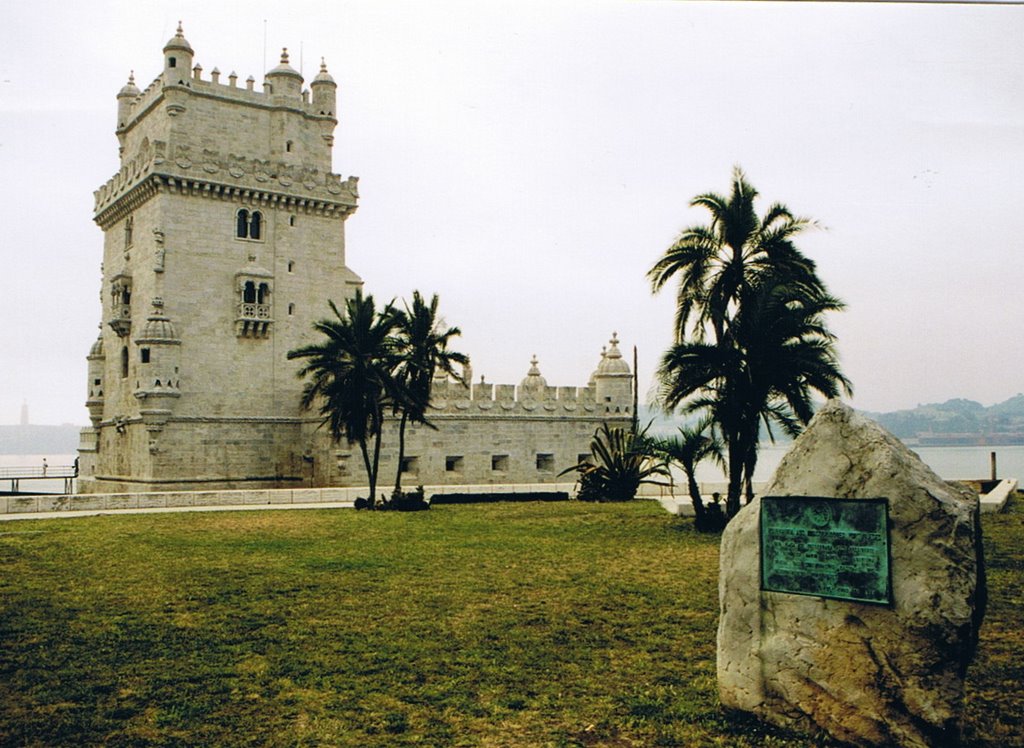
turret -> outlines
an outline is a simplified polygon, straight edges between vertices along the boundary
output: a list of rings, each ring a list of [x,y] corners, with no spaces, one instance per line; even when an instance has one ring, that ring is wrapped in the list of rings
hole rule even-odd
[[[536,355],[533,355],[531,359],[531,365],[526,376],[520,381],[519,388],[519,400],[542,400],[547,387],[547,382],[540,372]]]
[[[325,62],[322,58],[320,71],[311,83],[312,103],[316,114],[333,117],[336,121],[336,99],[337,85],[332,77],[328,72]]]
[[[187,85],[191,74],[194,52],[191,46],[184,36],[180,21],[175,36],[168,41],[163,50],[164,56],[164,71],[163,76],[165,85]]]
[[[617,334],[613,333],[609,347],[602,355],[601,361],[591,378],[595,392],[596,404],[606,413],[627,413],[631,410],[633,377],[631,370],[619,351]]]
[[[290,66],[287,48],[283,48],[280,64],[266,74],[265,85],[274,99],[281,100],[285,98],[294,100],[295,104],[301,103],[303,78],[301,74]]]
[[[153,310],[135,341],[139,353],[138,386],[133,395],[140,401],[140,414],[150,433],[160,430],[170,415],[175,400],[180,397],[180,350],[181,342],[172,323],[164,314],[162,299],[153,299]]]
[[[140,91],[135,84],[134,73],[132,71],[126,84],[117,94],[118,107],[117,120],[117,131],[119,134],[126,125],[131,112],[132,106],[135,100],[139,96]]]
[[[314,113],[327,119],[322,120],[320,124],[321,136],[330,152],[333,145],[334,137],[333,133],[338,121],[336,113],[337,109],[337,85],[332,77],[328,72],[325,62],[322,58],[320,71],[311,83],[312,103]]]
[[[87,358],[88,384],[88,394],[86,405],[94,428],[98,428],[102,418],[104,406],[104,384],[103,380],[105,367],[105,356],[101,324],[101,333],[91,348]]]

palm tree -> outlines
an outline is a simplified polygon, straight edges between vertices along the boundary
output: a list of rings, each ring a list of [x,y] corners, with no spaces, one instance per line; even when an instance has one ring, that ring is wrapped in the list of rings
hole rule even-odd
[[[394,332],[396,321],[393,305],[388,303],[378,314],[372,295],[364,296],[358,289],[354,296],[346,300],[343,312],[332,301],[328,302],[335,317],[319,320],[312,326],[326,339],[287,352],[288,359],[305,359],[298,373],[299,378],[310,378],[304,385],[301,403],[304,409],[318,403],[319,413],[336,443],[345,438],[349,444],[359,443],[369,483],[368,507],[374,508],[384,412],[388,404],[409,397],[392,373],[396,365]],[[369,443],[372,439],[372,456]]]
[[[712,424],[709,419],[705,419],[695,426],[682,426],[678,428],[679,434],[666,438],[658,439],[653,442],[653,449],[670,464],[675,464],[682,468],[687,480],[688,491],[695,511],[695,524],[698,530],[707,530],[706,510],[696,478],[696,467],[706,459],[711,459],[724,468],[723,445],[720,439],[707,433]]]
[[[713,217],[710,225],[687,228],[647,274],[656,292],[675,275],[680,277],[675,325],[676,343],[664,354],[659,368],[660,400],[665,408],[708,414],[727,447],[729,485],[725,510],[730,518],[738,511],[744,485],[750,498],[761,425],[781,427],[787,434],[796,435],[813,414],[811,391],[830,397],[850,391],[850,382],[840,373],[832,335],[824,324],[824,313],[842,309],[842,303],[827,292],[812,263],[792,244],[792,237],[813,223],[796,217],[782,204],[773,204],[763,218],[758,218],[753,205],[757,194],[738,169],[734,173],[731,195],[726,198],[714,194],[700,195],[690,204],[707,208]]]
[[[408,421],[433,427],[425,416],[430,403],[432,380],[439,374],[453,377],[464,384],[461,374],[456,372],[455,366],[468,364],[468,356],[449,348],[450,341],[462,334],[458,327],[447,327],[438,313],[439,299],[435,293],[427,304],[418,290],[414,291],[411,305],[406,304],[404,310],[395,310],[398,363],[394,375],[408,395],[407,399],[394,401],[393,408],[400,414],[398,463],[395,482],[395,495],[401,494],[401,480],[405,451],[405,434]]]
[[[774,203],[762,219],[757,216],[754,203],[758,193],[746,180],[738,166],[734,170],[730,197],[707,192],[694,198],[689,205],[707,209],[711,215],[711,224],[686,228],[647,274],[655,293],[671,279],[679,276],[675,326],[677,343],[687,339],[704,340],[710,331],[716,343],[724,337],[729,314],[733,312],[743,290],[763,274],[779,272],[788,277],[808,283],[818,283],[814,263],[799,252],[792,242],[794,236],[814,224],[809,219],[796,217],[782,204]]]

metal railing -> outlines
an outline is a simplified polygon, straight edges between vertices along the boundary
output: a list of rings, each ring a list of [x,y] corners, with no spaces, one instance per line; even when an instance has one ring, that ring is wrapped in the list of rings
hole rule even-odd
[[[0,467],[0,480],[5,481],[9,480],[11,485],[10,493],[18,493],[20,481],[25,480],[64,480],[64,493],[72,493],[74,480],[78,475],[78,468],[74,465],[40,465],[42,466]]]

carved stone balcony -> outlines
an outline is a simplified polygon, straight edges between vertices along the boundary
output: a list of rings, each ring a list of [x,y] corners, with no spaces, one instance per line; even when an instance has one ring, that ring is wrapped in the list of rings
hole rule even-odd
[[[236,321],[236,336],[241,337],[266,338],[269,334],[269,329],[272,324],[271,313],[271,305],[265,303],[243,302],[238,303]]]
[[[109,326],[114,330],[119,337],[124,337],[129,334],[131,327],[131,308],[129,304],[114,304],[112,318],[108,321]]]

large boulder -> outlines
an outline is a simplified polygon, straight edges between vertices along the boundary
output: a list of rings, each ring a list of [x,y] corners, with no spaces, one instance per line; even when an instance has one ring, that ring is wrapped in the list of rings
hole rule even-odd
[[[774,724],[811,733],[826,732],[837,739],[861,746],[950,746],[958,744],[965,669],[973,653],[984,607],[984,584],[977,496],[965,487],[943,481],[910,450],[876,424],[835,400],[822,409],[783,459],[764,495],[864,499],[884,497],[889,499],[892,606],[876,605],[760,590],[759,499],[744,507],[726,528],[721,545],[720,598],[721,614],[718,635],[718,681],[722,705],[754,713]]]

